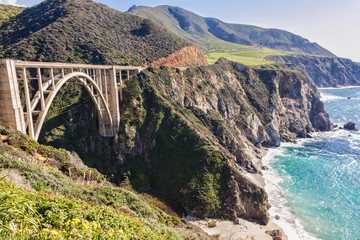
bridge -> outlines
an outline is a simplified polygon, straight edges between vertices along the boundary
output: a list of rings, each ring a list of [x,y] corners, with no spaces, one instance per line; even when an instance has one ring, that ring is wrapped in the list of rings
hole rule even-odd
[[[129,79],[134,75],[138,74],[142,69],[141,67],[100,65],[77,64],[42,62],[35,62],[17,61],[9,59],[4,59],[0,61],[0,125],[11,127],[29,135],[31,139],[38,140],[46,116],[55,97],[66,82],[72,79],[80,82],[85,88],[89,94],[96,108],[98,118],[100,135],[104,137],[110,137],[115,135],[119,128],[120,122],[120,116],[119,101],[122,101],[122,85],[123,79]]]

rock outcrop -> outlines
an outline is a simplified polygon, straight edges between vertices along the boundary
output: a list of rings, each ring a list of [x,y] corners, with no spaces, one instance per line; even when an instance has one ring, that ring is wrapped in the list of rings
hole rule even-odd
[[[355,123],[351,122],[349,122],[344,125],[344,129],[346,129],[354,131],[360,131],[355,127]]]
[[[289,64],[293,64],[302,69],[307,76],[319,87],[334,87],[345,86],[360,85],[360,64],[354,62],[349,59],[332,57],[323,57],[303,55],[285,55],[283,56],[271,56],[271,59]]]
[[[166,57],[161,58],[153,62],[152,63],[153,66],[158,67],[162,66],[173,67],[192,67],[203,66],[208,65],[208,62],[204,54],[198,47],[194,46],[187,46],[177,51]]]

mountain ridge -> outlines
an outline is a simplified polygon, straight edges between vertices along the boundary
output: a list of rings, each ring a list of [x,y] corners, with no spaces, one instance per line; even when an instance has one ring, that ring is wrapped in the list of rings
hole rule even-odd
[[[210,17],[202,17],[194,13],[184,9],[167,5],[163,5],[156,7],[132,6],[127,12],[150,19],[162,25],[179,36],[181,36],[197,45],[206,51],[209,48],[202,38],[207,38],[211,40],[222,40],[244,45],[253,46],[260,46],[303,53],[335,57],[335,55],[319,45],[308,40],[300,36],[287,31],[270,28],[268,29],[252,25],[248,25],[231,23],[226,23],[218,19]]]

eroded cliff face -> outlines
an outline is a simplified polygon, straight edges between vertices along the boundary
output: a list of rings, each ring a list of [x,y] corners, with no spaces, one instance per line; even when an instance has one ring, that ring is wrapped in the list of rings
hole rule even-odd
[[[173,67],[190,67],[203,66],[208,65],[208,62],[204,54],[198,47],[194,46],[187,46],[173,53],[166,57],[161,58],[153,62],[152,63],[153,66],[158,67],[162,66]]]
[[[293,56],[272,56],[271,58],[277,61],[284,62],[288,64],[293,64],[302,69],[307,76],[319,87],[336,87],[343,86],[360,85],[360,64],[354,62],[349,59],[332,57],[323,57],[300,55],[295,55]]]
[[[320,101],[316,89],[302,73],[294,71],[266,70],[253,69],[222,59],[215,64],[205,67],[189,69],[183,72],[173,69],[151,69],[138,76],[145,93],[156,96],[157,101],[165,110],[159,111],[159,106],[153,107],[154,100],[145,104],[146,111],[162,117],[154,124],[145,124],[147,131],[144,139],[139,138],[140,150],[139,155],[148,155],[147,161],[155,171],[156,179],[178,178],[190,170],[189,178],[179,185],[179,203],[188,213],[202,217],[221,217],[225,214],[232,219],[239,217],[256,220],[265,224],[268,220],[268,205],[266,192],[251,178],[250,173],[260,174],[261,162],[260,149],[264,146],[279,146],[281,141],[293,141],[298,137],[305,137],[313,131],[330,130],[332,126],[324,106]],[[183,151],[191,152],[199,149],[198,142],[212,149],[206,157],[215,160],[210,164],[196,157],[183,156]],[[170,167],[176,163],[171,160],[176,157],[180,164],[189,165],[188,157],[196,168]],[[171,191],[165,182],[154,180],[155,186],[166,191]],[[170,175],[158,173],[161,166],[168,170]],[[205,198],[214,198],[207,210]],[[206,189],[216,194],[210,196],[202,191]],[[178,119],[173,123],[173,118]],[[184,180],[179,178],[177,182]],[[151,144],[147,141],[152,140]]]
[[[305,137],[313,131],[328,130],[332,127],[329,118],[316,90],[305,75],[297,71],[253,69],[222,59],[213,65],[192,68],[182,71],[178,69],[163,67],[159,69],[151,68],[145,70],[137,77],[137,81],[131,80],[125,83],[124,93],[126,101],[121,103],[122,121],[121,130],[116,138],[102,140],[94,134],[89,137],[82,137],[73,143],[80,150],[90,156],[96,167],[119,183],[124,180],[130,180],[132,186],[140,191],[150,191],[156,194],[179,211],[198,217],[217,217],[235,220],[239,218],[252,219],[264,224],[268,223],[268,196],[253,174],[261,174],[262,147],[278,146],[281,141],[293,141],[298,137]],[[67,132],[71,138],[77,135],[76,120],[68,121]],[[92,125],[96,127],[96,120]]]

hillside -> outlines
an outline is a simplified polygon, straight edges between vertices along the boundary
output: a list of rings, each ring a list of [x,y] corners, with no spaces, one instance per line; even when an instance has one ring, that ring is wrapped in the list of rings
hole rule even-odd
[[[141,196],[123,188],[117,187],[107,181],[97,170],[86,167],[75,153],[68,152],[39,144],[29,139],[21,133],[0,127],[0,229],[0,239],[39,239],[98,239],[103,238],[120,239],[187,239],[191,238],[212,239],[210,237],[196,228],[191,226],[183,219],[168,215],[158,208],[148,203],[149,200],[156,200]]]
[[[26,9],[21,13],[0,27],[0,43],[4,57],[9,57],[22,60],[29,60],[63,62],[78,62],[108,64],[119,64],[141,65],[169,55],[174,52],[190,44],[154,23],[148,20],[132,15],[120,12],[98,3],[88,0],[66,0],[62,1],[52,0],[47,0],[31,8]]]
[[[20,7],[18,7],[10,5],[6,5],[0,4],[0,26],[5,22],[6,22],[13,18],[24,10],[24,8]]]
[[[267,29],[255,26],[239,24],[234,24],[226,23],[214,18],[210,18],[202,17],[196,14],[181,8],[172,6],[144,7],[138,7],[134,6],[127,11],[132,14],[150,19],[162,25],[169,30],[201,47],[205,51],[212,51],[211,42],[218,42],[221,40],[242,45],[251,46],[258,46],[303,53],[327,56],[334,56],[332,53],[317,44],[299,36],[289,32],[277,29]]]
[[[360,85],[360,71],[359,64],[353,62],[349,59],[339,58],[319,45],[292,33],[286,31],[275,29],[265,29],[260,27],[240,24],[232,24],[226,23],[214,18],[205,18],[184,9],[170,6],[146,7],[141,6],[139,7],[134,6],[128,10],[129,13],[150,19],[160,24],[175,34],[188,40],[201,48],[210,63],[214,63],[221,57],[250,66],[259,66],[263,68],[290,68],[302,71],[319,87],[334,87],[343,86]],[[293,66],[286,65],[282,66],[283,63],[288,64],[292,64]]]

